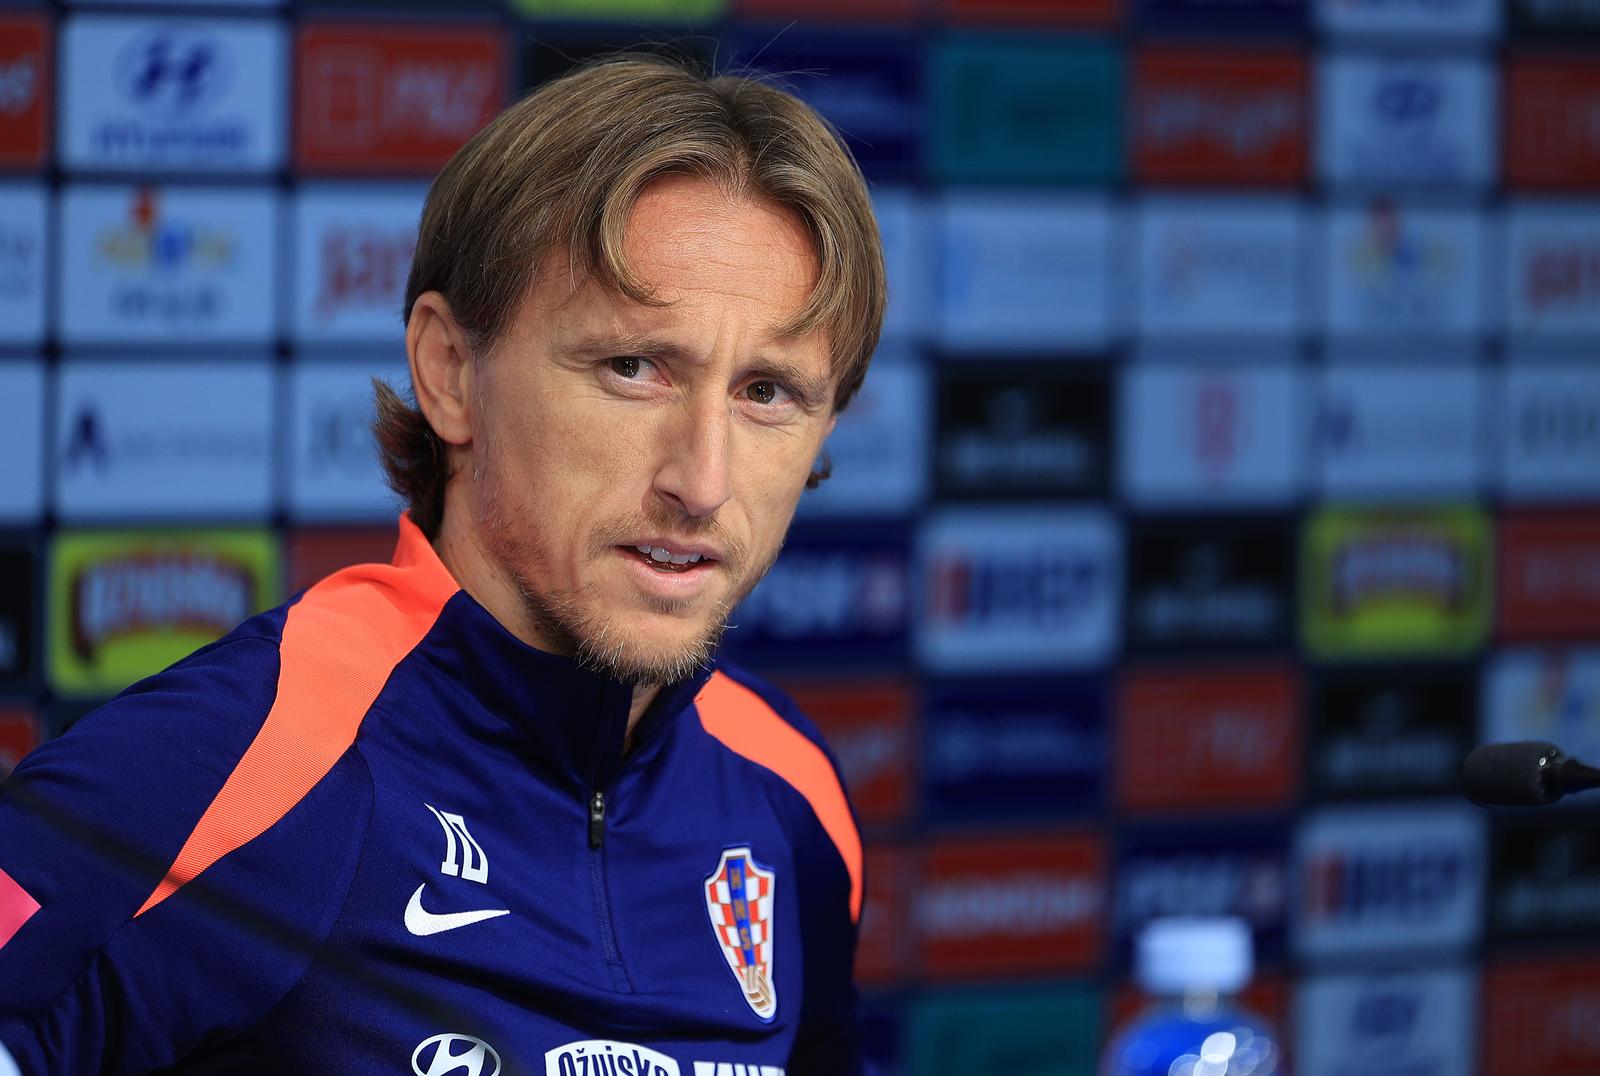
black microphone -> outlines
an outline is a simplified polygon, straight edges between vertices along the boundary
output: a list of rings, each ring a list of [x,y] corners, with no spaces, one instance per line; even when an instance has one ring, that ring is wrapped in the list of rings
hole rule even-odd
[[[1484,744],[1471,752],[1462,764],[1461,773],[1467,798],[1480,805],[1535,806],[1552,804],[1566,794],[1600,786],[1600,770],[1571,759],[1554,744],[1534,741]]]

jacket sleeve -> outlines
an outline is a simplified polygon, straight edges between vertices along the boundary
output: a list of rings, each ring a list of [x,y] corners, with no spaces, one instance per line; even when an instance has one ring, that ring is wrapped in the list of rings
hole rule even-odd
[[[0,789],[0,1039],[25,1075],[142,1072],[172,1066],[205,1042],[249,1029],[292,987],[333,920],[370,810],[370,780],[352,751],[276,826],[225,856],[173,891],[167,872],[254,738],[272,705],[278,670],[276,639],[238,633],[133,688],[29,755]],[[342,830],[306,824],[323,807],[351,823]]]

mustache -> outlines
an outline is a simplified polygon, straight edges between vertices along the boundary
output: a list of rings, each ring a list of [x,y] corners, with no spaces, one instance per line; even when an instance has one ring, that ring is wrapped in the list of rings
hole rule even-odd
[[[748,562],[748,550],[744,543],[728,531],[716,516],[695,517],[674,511],[664,505],[658,505],[639,514],[605,522],[596,531],[594,555],[598,557],[617,546],[627,544],[642,533],[656,532],[710,541],[719,549],[723,566],[738,576]]]

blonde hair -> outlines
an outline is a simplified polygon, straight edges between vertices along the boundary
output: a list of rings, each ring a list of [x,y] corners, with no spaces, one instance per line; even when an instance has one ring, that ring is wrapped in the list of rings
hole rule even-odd
[[[661,57],[628,55],[596,63],[547,84],[501,113],[456,153],[437,177],[427,197],[405,295],[406,319],[420,293],[440,291],[479,357],[497,340],[549,254],[566,252],[575,282],[590,277],[639,303],[659,305],[622,255],[626,223],[641,192],[653,179],[674,173],[716,182],[733,195],[763,199],[795,211],[808,230],[819,264],[813,294],[783,332],[800,336],[821,329],[829,341],[837,411],[845,408],[862,383],[881,328],[887,292],[881,242],[862,175],[839,137],[808,105],[773,85],[740,76],[708,77]],[[448,465],[445,449],[421,413],[377,381],[374,430],[390,486],[407,499],[413,520],[431,537],[442,520]]]

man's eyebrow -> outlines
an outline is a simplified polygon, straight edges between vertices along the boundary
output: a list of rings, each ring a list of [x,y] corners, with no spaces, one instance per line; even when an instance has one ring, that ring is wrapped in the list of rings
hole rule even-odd
[[[566,344],[558,345],[560,351],[573,357],[591,359],[612,356],[632,356],[688,363],[697,361],[688,350],[672,342],[629,333],[602,333],[583,337]],[[816,375],[787,360],[770,356],[759,356],[750,363],[749,374],[757,379],[771,379],[782,383],[795,397],[804,410],[818,410],[831,399],[830,377]]]

